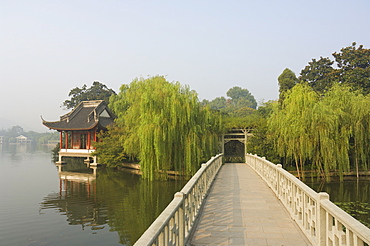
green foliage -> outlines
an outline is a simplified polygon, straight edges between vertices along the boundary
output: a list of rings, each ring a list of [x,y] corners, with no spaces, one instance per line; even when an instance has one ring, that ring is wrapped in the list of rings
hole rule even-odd
[[[210,102],[209,101],[209,105],[212,109],[219,110],[223,109],[227,107],[227,101],[225,97],[218,97],[216,98]]]
[[[240,87],[235,86],[227,91],[228,100],[224,97],[218,97],[211,101],[203,100],[202,105],[208,106],[214,110],[218,110],[223,116],[223,129],[242,128],[251,128],[255,121],[254,113],[256,112],[257,103],[254,97],[247,89],[243,89]]]
[[[186,175],[194,174],[201,162],[205,161],[217,152],[218,144],[218,135],[221,131],[221,117],[219,113],[212,110],[208,107],[201,107],[195,92],[177,82],[171,83],[161,76],[157,76],[146,79],[136,79],[129,85],[121,85],[120,93],[111,97],[109,106],[117,116],[116,122],[118,127],[122,129],[122,134],[114,138],[123,148],[129,157],[137,157],[140,161],[143,177],[151,180],[155,178],[156,173],[174,170]],[[108,140],[103,137],[103,142]]]
[[[305,165],[310,165],[315,168],[319,175],[328,177],[331,170],[338,171],[340,177],[343,177],[343,173],[350,170],[350,157],[353,156],[355,163],[351,163],[358,170],[360,164],[363,168],[367,168],[369,152],[369,147],[367,143],[369,142],[370,110],[370,98],[355,91],[350,87],[336,83],[332,87],[325,95],[320,97],[311,87],[306,84],[298,84],[288,93],[281,107],[275,107],[268,123],[269,133],[275,141],[276,148],[280,156],[284,157],[288,160],[294,160],[299,177],[301,175]]]
[[[335,79],[336,74],[335,70],[332,66],[334,62],[327,58],[320,57],[319,60],[314,59],[301,71],[300,75],[299,80],[304,83],[308,83],[313,89],[315,91],[322,94],[329,90],[332,86]]]
[[[53,162],[57,162],[59,158],[60,144],[61,143],[57,143],[57,145],[53,148],[51,152],[52,154],[52,158]]]
[[[125,152],[125,151],[121,142],[121,138],[125,135],[124,129],[115,125],[108,126],[108,131],[103,132],[102,131],[98,137],[99,139],[103,139],[103,141],[95,142],[93,147],[96,147],[96,151],[92,154],[99,157],[99,162],[105,163],[109,166],[118,166],[129,159]]]
[[[237,108],[242,107],[249,107],[255,109],[256,109],[257,105],[257,103],[253,95],[246,89],[242,89],[241,87],[235,86],[227,91],[227,96],[231,98],[231,104],[237,107]]]
[[[299,176],[303,167],[305,160],[313,154],[313,148],[310,134],[309,136],[311,125],[311,119],[313,115],[313,108],[317,100],[317,95],[306,85],[302,84],[298,84],[287,94],[282,106],[275,105],[274,110],[268,122],[270,133],[274,138],[276,142],[276,147],[278,152],[281,156],[294,159],[296,164],[297,171]]]
[[[278,78],[279,88],[279,99],[280,101],[284,100],[284,94],[295,86],[298,82],[298,80],[294,72],[287,68],[286,68]]]
[[[248,108],[245,112],[236,111],[241,113],[238,116],[235,112],[231,114],[224,114],[223,117],[223,127],[225,130],[230,129],[239,129],[250,128],[254,128],[258,126],[259,117],[256,111],[252,109]]]
[[[295,164],[299,176],[303,175],[304,168],[315,169],[320,176],[328,177],[330,171],[336,171],[342,179],[344,173],[352,168],[357,170],[357,176],[361,168],[367,170],[370,153],[370,99],[368,95],[370,91],[370,49],[364,49],[362,45],[356,47],[356,42],[349,47],[344,48],[338,53],[333,53],[335,62],[327,58],[314,59],[301,71],[298,84],[293,72],[287,69],[278,77],[280,87],[279,104],[271,103],[268,108],[260,107],[258,111],[265,116],[260,119],[268,119],[267,124],[262,120],[255,124],[254,137],[249,140],[248,147],[248,152],[254,151],[261,155],[268,156],[273,160],[280,160],[286,165]],[[273,145],[276,152],[270,149]]]
[[[357,49],[354,41],[351,46],[342,48],[340,53],[333,53],[336,62],[338,67],[338,72],[340,79],[339,81],[350,86],[356,90],[362,90],[364,94],[370,94],[370,49],[364,49],[362,44]]]
[[[355,41],[351,46],[343,48],[339,53],[336,52],[332,54],[335,58],[335,62],[327,58],[320,57],[319,60],[314,59],[301,71],[299,79],[302,82],[307,82],[317,93],[323,94],[331,88],[336,82],[350,86],[354,90],[360,90],[365,94],[370,94],[370,49],[365,49],[361,44],[357,49]]]
[[[247,153],[258,154],[259,156],[263,156],[274,163],[280,163],[280,157],[277,153],[274,147],[274,143],[272,139],[268,130],[268,120],[270,116],[273,111],[274,105],[278,103],[275,101],[269,101],[260,106],[259,107],[255,114],[255,120],[253,124],[254,126],[253,136],[248,138],[247,145]]]
[[[71,90],[68,95],[70,98],[70,100],[66,100],[64,101],[62,106],[66,108],[67,109],[71,109],[77,106],[81,101],[96,100],[103,100],[107,103],[109,103],[109,96],[117,94],[113,91],[115,90],[110,89],[105,85],[97,81],[94,81],[91,87],[89,88],[88,89],[85,83],[82,87],[83,88],[76,87]]]
[[[231,99],[226,99],[224,96],[218,97],[211,101],[203,100],[202,105],[209,105],[212,109],[216,110],[220,110],[220,112],[229,114],[231,113],[235,115],[238,115],[237,111],[243,108],[255,109],[256,109],[257,105],[257,103],[254,97],[247,89],[243,89],[240,87],[235,86],[235,87],[229,89],[226,94]]]

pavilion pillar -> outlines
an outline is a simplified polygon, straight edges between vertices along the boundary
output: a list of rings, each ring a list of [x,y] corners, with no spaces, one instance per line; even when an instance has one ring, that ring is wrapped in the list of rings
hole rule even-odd
[[[95,128],[94,131],[94,141],[97,142],[97,128]]]
[[[63,131],[60,131],[60,149],[62,149],[63,143]]]
[[[90,131],[88,131],[87,136],[87,148],[89,151],[91,144],[91,142],[90,144],[91,140],[91,135]]]
[[[66,137],[66,144],[65,148],[68,149],[68,141],[69,143],[68,138],[68,131],[65,131]]]

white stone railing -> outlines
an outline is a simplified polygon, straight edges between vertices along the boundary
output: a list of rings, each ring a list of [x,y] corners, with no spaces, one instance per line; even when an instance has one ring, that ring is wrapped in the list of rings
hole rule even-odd
[[[212,183],[222,164],[222,154],[220,154],[211,158],[207,163],[203,164],[193,177],[189,180],[182,190],[174,195],[174,198],[161,214],[157,218],[138,240],[134,245],[140,246],[147,245],[156,245],[181,246],[186,244],[194,224],[199,214],[200,209]]]
[[[310,188],[294,176],[282,168],[280,164],[276,165],[256,155],[246,154],[246,163],[254,169],[268,185],[280,200],[312,245],[354,245],[359,246],[366,245],[370,245],[370,229],[345,212],[329,200],[329,195],[323,192],[317,193]]]

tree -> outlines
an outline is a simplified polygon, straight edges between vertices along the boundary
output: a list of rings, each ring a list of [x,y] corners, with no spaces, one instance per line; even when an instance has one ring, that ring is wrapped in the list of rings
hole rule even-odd
[[[274,163],[281,163],[280,157],[274,147],[274,143],[271,137],[270,137],[268,125],[268,120],[271,115],[273,111],[274,105],[276,105],[278,101],[268,101],[259,106],[257,111],[254,114],[254,121],[252,125],[254,126],[253,135],[250,137],[248,137],[247,145],[247,149],[248,153],[257,154],[261,156],[265,156],[269,160]]]
[[[218,110],[220,110],[226,107],[227,105],[227,99],[226,101],[225,97],[221,96],[222,97],[218,97],[209,102],[209,106],[213,109]]]
[[[231,100],[232,104],[238,107],[245,106],[255,109],[256,109],[257,105],[257,103],[253,95],[246,89],[242,89],[241,87],[235,86],[227,91],[227,96],[231,98]]]
[[[204,100],[202,101],[202,105],[209,105],[212,109],[222,111],[220,112],[226,113],[228,114],[241,108],[248,107],[252,109],[256,109],[257,105],[257,103],[254,97],[247,89],[243,89],[240,87],[235,86],[235,87],[229,89],[226,94],[230,98],[228,99],[222,96],[216,98],[211,101]]]
[[[319,60],[314,59],[301,71],[299,79],[301,82],[305,82],[309,84],[314,90],[320,94],[322,94],[329,90],[332,86],[335,79],[335,70],[332,66],[334,62],[327,58],[320,57]]]
[[[14,126],[10,129],[8,131],[6,135],[6,136],[11,137],[18,137],[20,135],[25,133],[24,130],[21,126],[17,125],[15,126]]]
[[[122,85],[118,94],[111,97],[109,106],[117,116],[116,122],[118,127],[122,128],[122,134],[116,139],[123,147],[125,153],[131,157],[137,157],[140,161],[143,177],[151,180],[155,178],[155,174],[172,170],[187,175],[192,175],[199,168],[201,161],[205,161],[217,152],[218,146],[218,135],[221,130],[221,115],[207,107],[201,107],[197,96],[195,92],[177,82],[171,83],[161,76],[156,76],[145,79],[135,79],[128,85]]]
[[[324,97],[321,97],[314,107],[310,132],[312,143],[313,141],[313,153],[311,158],[313,163],[316,168],[318,173],[324,177],[329,177],[329,171],[332,170],[339,172],[340,178],[343,178],[343,174],[345,171],[349,171],[350,166],[349,155],[351,131],[351,118],[352,106],[355,94],[350,91],[350,88],[339,84],[340,83],[335,83],[325,95]]]
[[[287,68],[286,68],[278,78],[279,88],[279,100],[280,102],[284,100],[284,94],[295,86],[298,82],[298,80],[294,72]]]
[[[341,49],[341,52],[337,53],[333,53],[336,62],[339,69],[338,70],[340,78],[340,82],[352,86],[356,90],[362,90],[366,94],[370,94],[370,49],[364,49],[362,44],[356,49],[356,42],[352,42],[352,46],[346,47]]]
[[[99,139],[103,139],[103,141],[95,142],[93,147],[96,147],[96,151],[92,154],[99,157],[99,161],[106,163],[110,166],[117,166],[121,164],[125,161],[128,161],[128,156],[125,151],[121,142],[121,138],[125,135],[124,128],[120,127],[114,124],[108,126],[108,131],[103,131],[98,135]]]
[[[302,83],[296,85],[287,95],[281,107],[275,107],[273,112],[268,121],[269,133],[275,141],[278,153],[284,157],[293,159],[296,163],[298,175],[301,176],[304,166],[309,165],[311,169],[315,169],[319,175],[328,178],[330,170],[339,173],[340,178],[343,178],[344,172],[349,171],[351,166],[356,169],[357,176],[360,167],[367,169],[370,153],[369,149],[370,135],[370,97],[362,94],[350,87],[344,84],[336,83],[322,96],[318,96],[307,84]]]
[[[312,122],[311,118],[313,114],[314,106],[318,99],[317,96],[307,84],[297,84],[293,89],[286,94],[286,98],[283,102],[282,107],[278,107],[278,105],[274,105],[273,113],[271,115],[268,121],[269,133],[275,140],[277,151],[281,156],[294,160],[299,178],[303,175],[304,164],[306,160],[312,156],[313,150],[313,146],[311,139],[310,131]]]
[[[68,95],[70,98],[70,100],[66,100],[64,101],[62,106],[66,108],[66,109],[70,109],[76,107],[81,101],[96,100],[103,100],[107,102],[105,103],[109,103],[109,99],[111,95],[115,95],[116,94],[114,90],[110,89],[105,85],[97,81],[94,81],[91,87],[89,88],[88,89],[85,83],[82,87],[83,88],[76,87],[71,90]]]
[[[356,44],[354,41],[351,46],[342,48],[340,52],[335,52],[332,54],[335,59],[335,63],[327,57],[327,58],[320,57],[319,60],[314,59],[301,71],[299,79],[302,82],[306,82],[317,92],[321,94],[325,93],[337,82],[350,86],[354,90],[360,90],[365,94],[370,94],[370,49],[366,49],[360,44],[356,49]],[[336,68],[332,67],[336,64]]]

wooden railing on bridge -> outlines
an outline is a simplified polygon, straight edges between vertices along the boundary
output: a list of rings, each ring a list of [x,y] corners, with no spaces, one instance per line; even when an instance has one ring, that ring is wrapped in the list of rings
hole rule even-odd
[[[246,154],[246,163],[254,169],[269,186],[281,201],[312,245],[357,245],[370,245],[370,229],[342,210],[329,200],[329,195],[323,192],[317,193],[310,188],[294,176],[282,168],[280,164],[276,165],[270,162],[263,157],[261,158],[256,155]]]
[[[174,198],[166,208],[137,241],[134,245],[185,245],[188,239],[194,224],[199,214],[200,209],[211,185],[222,164],[222,153],[216,156],[211,158],[207,163],[203,164],[193,177],[192,177],[179,193],[178,191],[174,196]]]

